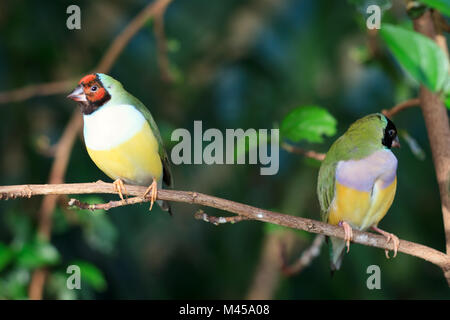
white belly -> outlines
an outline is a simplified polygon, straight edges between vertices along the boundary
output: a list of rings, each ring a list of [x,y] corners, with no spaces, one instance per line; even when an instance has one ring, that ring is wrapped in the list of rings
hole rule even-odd
[[[95,150],[108,150],[117,146],[127,141],[140,131],[146,121],[144,117],[136,108],[131,105],[121,104],[123,105],[105,105],[91,114],[83,116],[84,122],[84,137],[86,146],[90,149]]]

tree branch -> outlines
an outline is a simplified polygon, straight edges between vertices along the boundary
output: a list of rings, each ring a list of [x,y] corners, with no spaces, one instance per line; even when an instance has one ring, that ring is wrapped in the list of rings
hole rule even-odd
[[[32,97],[39,96],[45,96],[58,94],[66,92],[70,90],[79,79],[68,79],[70,80],[57,81],[32,85],[24,86],[26,87],[10,90],[11,91],[0,92],[0,104],[12,102],[16,102],[26,100]]]
[[[164,27],[164,16],[165,10],[161,10],[155,15],[154,22],[154,32],[156,41],[157,53],[157,60],[161,76],[161,78],[164,82],[169,83],[173,82],[173,78],[170,69],[170,65],[168,56],[167,51],[167,42]]]
[[[450,256],[450,131],[449,120],[446,108],[438,95],[421,84],[420,93],[420,103],[428,134],[437,178],[439,187],[441,200],[443,221],[446,239],[446,252]],[[442,35],[436,32],[433,21],[431,12],[427,11],[420,17],[414,20],[414,29],[437,42],[438,44],[448,56],[448,51],[445,39]],[[450,270],[447,269],[446,278],[450,287]]]
[[[304,156],[308,158],[310,158],[315,159],[319,161],[323,161],[325,158],[326,154],[317,152],[312,150],[307,150],[290,144],[285,142],[282,142],[280,147],[288,152]]]
[[[237,216],[221,217],[212,216],[207,214],[202,210],[200,209],[194,214],[194,218],[198,220],[200,220],[211,223],[217,226],[221,224],[229,223],[232,224],[245,220],[249,220],[247,217],[238,215]]]
[[[302,255],[299,257],[295,263],[291,265],[287,265],[285,260],[282,269],[282,271],[285,276],[291,276],[300,272],[306,267],[310,265],[314,258],[315,258],[320,254],[320,250],[325,238],[323,235],[319,234],[315,238],[313,242],[310,247],[303,251]]]
[[[288,215],[270,211],[224,199],[195,192],[168,190],[158,190],[157,199],[162,200],[189,203],[216,208],[245,217],[251,220],[256,220],[296,229],[302,230],[313,233],[322,234],[339,238],[344,239],[344,232],[342,228],[315,220]],[[115,194],[113,184],[100,181],[93,183],[55,184],[29,185],[0,186],[0,199],[9,199],[21,197],[29,197],[41,195],[86,194]],[[399,252],[411,255],[428,261],[440,267],[447,273],[450,269],[450,257],[444,253],[426,246],[404,240],[400,240]],[[353,235],[354,235],[353,242],[378,248],[392,250],[393,247],[391,242],[387,243],[385,237],[371,233],[354,230]],[[144,194],[146,187],[126,185],[128,195],[139,197]],[[149,199],[143,199],[142,202],[149,201]]]
[[[112,67],[114,63],[117,59],[126,46],[136,33],[142,28],[149,18],[154,17],[163,13],[172,0],[157,0],[149,3],[128,25],[115,39],[101,60],[97,68],[98,72],[108,72]]]
[[[392,117],[398,113],[408,108],[419,106],[420,106],[420,99],[418,98],[413,98],[400,103],[396,105],[390,109],[386,109],[382,110],[382,112],[385,116],[389,118]]]

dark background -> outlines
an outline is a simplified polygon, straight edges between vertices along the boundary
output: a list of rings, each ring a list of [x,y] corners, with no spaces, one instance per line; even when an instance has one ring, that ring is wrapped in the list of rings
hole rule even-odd
[[[307,148],[325,152],[336,138],[355,120],[367,114],[380,111],[417,95],[417,85],[401,69],[378,37],[368,34],[361,8],[346,1],[315,0],[179,1],[171,3],[164,17],[172,83],[163,82],[159,66],[152,20],[129,43],[109,73],[150,109],[159,126],[168,150],[173,146],[169,136],[174,128],[193,129],[193,120],[203,120],[203,130],[210,128],[276,128],[288,112],[301,105],[318,105],[327,109],[338,121],[338,134],[321,144],[300,144]],[[173,218],[156,208],[150,214],[147,204],[114,209],[107,213],[67,210],[63,200],[55,211],[52,241],[57,257],[48,262],[50,272],[44,298],[145,299],[244,299],[250,294],[262,257],[271,243],[286,244],[289,261],[294,261],[315,237],[311,233],[271,227],[259,222],[245,222],[216,226],[193,219],[197,206],[175,203]],[[80,77],[93,69],[113,39],[148,1],[117,1],[77,1],[82,13],[82,30],[68,30],[66,9],[71,1],[0,1],[0,92],[32,84]],[[386,260],[383,250],[353,244],[340,272],[330,277],[327,248],[300,274],[287,278],[279,273],[280,250],[272,250],[269,269],[276,271],[266,279],[268,293],[265,297],[279,299],[421,299],[450,298],[448,287],[440,269],[430,263],[401,253],[394,259]],[[288,214],[319,219],[319,206],[315,191],[319,163],[280,150],[280,172],[273,176],[260,176],[260,165],[173,165],[175,189],[196,191]],[[0,185],[47,182],[52,160],[51,153],[76,105],[65,98],[68,93],[0,105]],[[394,117],[397,128],[408,132],[425,151],[425,160],[419,160],[402,140],[404,147],[395,151],[399,161],[397,194],[392,207],[379,226],[405,239],[444,251],[445,243],[438,189],[424,122],[419,108],[411,108]],[[35,238],[38,209],[43,198],[35,197],[31,199],[0,201],[0,243],[18,253]],[[0,298],[13,299],[26,298],[31,273],[37,264],[23,258],[12,261],[0,269]],[[74,145],[66,176],[66,182],[111,181],[90,160],[80,136]],[[81,291],[65,290],[66,266],[76,261],[89,265],[93,279],[83,283]],[[393,1],[391,8],[383,13],[383,20],[400,25],[411,25],[402,1]],[[369,290],[366,285],[368,266],[374,264],[381,267],[381,290]],[[79,196],[84,201],[105,202],[118,196]],[[203,208],[209,214],[227,215],[210,208]]]

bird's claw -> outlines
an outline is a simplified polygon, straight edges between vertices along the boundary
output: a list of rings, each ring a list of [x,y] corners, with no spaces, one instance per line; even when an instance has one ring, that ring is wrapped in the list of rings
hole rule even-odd
[[[117,192],[119,195],[122,201],[124,201],[123,193],[124,194],[126,195],[128,193],[122,180],[120,179],[118,179],[113,182],[114,193],[115,192]]]
[[[352,241],[353,235],[352,228],[348,223],[344,221],[340,221],[338,225],[342,227],[343,227],[345,234],[344,240],[346,241],[346,245],[347,249],[346,251],[347,253],[349,252],[350,244],[351,239]]]
[[[399,245],[399,238],[393,234],[391,233],[387,233],[386,239],[387,237],[387,242],[385,243],[389,243],[392,239],[393,243],[393,249],[394,253],[393,258],[395,258],[396,257]],[[389,259],[390,259],[389,255],[389,251],[387,248],[385,251],[386,258]]]
[[[150,206],[149,210],[151,211],[154,203],[156,201],[157,197],[157,183],[155,179],[153,179],[153,181],[149,187],[148,187],[143,196],[143,198],[147,197],[147,196],[150,192]]]
[[[379,227],[372,227],[372,229],[387,238],[386,244],[390,242],[392,239],[393,245],[393,249],[394,253],[393,258],[395,258],[397,254],[399,246],[399,238],[395,235],[392,233],[387,232],[378,228]],[[385,254],[387,259],[390,259],[389,254],[389,250],[387,249],[385,249]]]

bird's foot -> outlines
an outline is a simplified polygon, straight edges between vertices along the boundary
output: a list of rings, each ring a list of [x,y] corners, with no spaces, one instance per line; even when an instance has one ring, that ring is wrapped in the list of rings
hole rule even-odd
[[[143,197],[144,199],[150,192],[150,206],[149,210],[151,211],[154,203],[156,201],[157,197],[157,183],[155,178],[153,178],[153,182],[151,184],[147,189],[144,194]]]
[[[122,201],[124,201],[123,193],[124,194],[126,195],[128,193],[122,180],[120,179],[118,179],[113,182],[114,192],[117,192],[119,195]]]
[[[389,243],[392,239],[394,250],[393,248],[394,253],[393,258],[395,258],[396,257],[399,245],[399,238],[395,235],[393,234],[380,229],[377,227],[375,226],[371,229],[379,233],[388,239],[386,243]],[[387,259],[391,258],[389,256],[389,250],[387,249],[385,251],[386,257]]]
[[[350,244],[351,239],[352,241],[353,235],[352,228],[348,223],[344,221],[340,221],[338,225],[341,227],[343,227],[345,233],[345,237],[344,240],[346,241],[347,253],[349,252]]]

